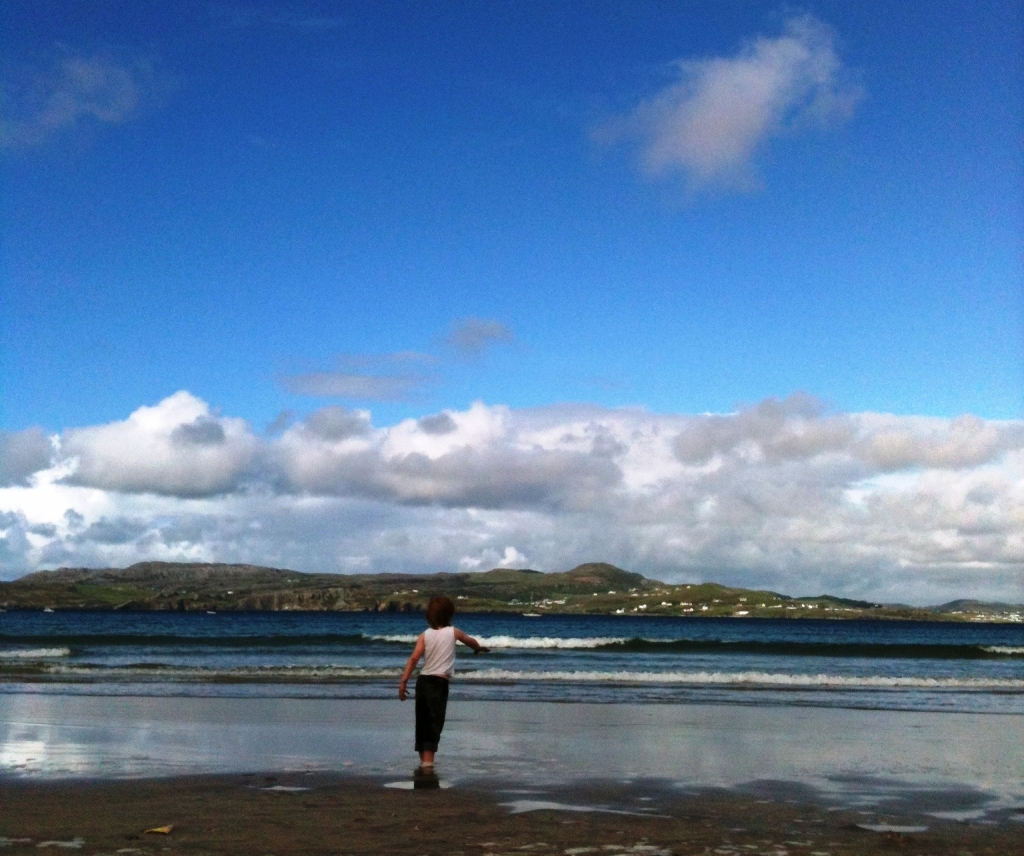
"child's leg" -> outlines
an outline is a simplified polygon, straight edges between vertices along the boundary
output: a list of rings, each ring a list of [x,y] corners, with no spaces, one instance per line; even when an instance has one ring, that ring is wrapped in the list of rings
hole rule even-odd
[[[416,750],[419,754],[421,766],[432,767],[438,746],[438,742],[444,725],[448,692],[448,681],[442,678],[422,675],[417,679],[416,690]]]

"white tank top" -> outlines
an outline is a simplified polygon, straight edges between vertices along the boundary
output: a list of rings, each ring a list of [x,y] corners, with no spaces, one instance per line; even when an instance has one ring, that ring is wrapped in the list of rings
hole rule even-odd
[[[423,667],[421,671],[421,675],[431,675],[450,678],[454,672],[455,652],[456,641],[454,633],[455,627],[450,626],[437,629],[429,628],[424,633],[425,650]]]

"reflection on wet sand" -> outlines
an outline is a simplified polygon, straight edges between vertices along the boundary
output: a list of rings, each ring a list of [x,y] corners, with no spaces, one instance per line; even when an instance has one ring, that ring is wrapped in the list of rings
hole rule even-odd
[[[612,705],[476,702],[462,700],[452,709],[439,756],[447,777],[456,782],[479,780],[541,786],[595,778],[620,781],[661,780],[683,789],[768,787],[776,794],[788,787],[804,790],[818,802],[874,806],[919,795],[933,812],[983,812],[1022,800],[1020,770],[1024,768],[1024,718],[1018,716],[711,705]],[[8,774],[33,777],[142,777],[197,772],[331,770],[402,779],[415,788],[435,786],[422,771],[410,781],[408,774],[412,745],[412,722],[408,709],[391,701],[303,699],[95,697],[15,693],[0,695],[0,760]]]
[[[440,788],[440,781],[433,767],[424,767],[420,766],[414,771],[413,778],[413,783],[414,789],[430,790]]]

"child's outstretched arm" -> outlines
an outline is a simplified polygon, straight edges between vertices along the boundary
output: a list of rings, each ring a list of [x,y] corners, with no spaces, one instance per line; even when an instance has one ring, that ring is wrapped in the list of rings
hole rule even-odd
[[[405,701],[408,697],[407,690],[407,683],[418,662],[425,652],[425,643],[424,636],[422,633],[417,639],[412,652],[407,662],[399,684],[398,696],[401,701]]]
[[[455,639],[460,642],[471,648],[475,654],[489,652],[489,649],[483,646],[475,639],[455,627],[454,632]]]

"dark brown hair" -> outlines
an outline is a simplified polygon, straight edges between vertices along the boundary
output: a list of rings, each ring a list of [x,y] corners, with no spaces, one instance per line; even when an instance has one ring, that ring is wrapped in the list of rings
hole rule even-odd
[[[435,595],[430,598],[426,607],[426,619],[431,628],[436,629],[449,626],[455,613],[455,605],[451,598],[445,595]]]

